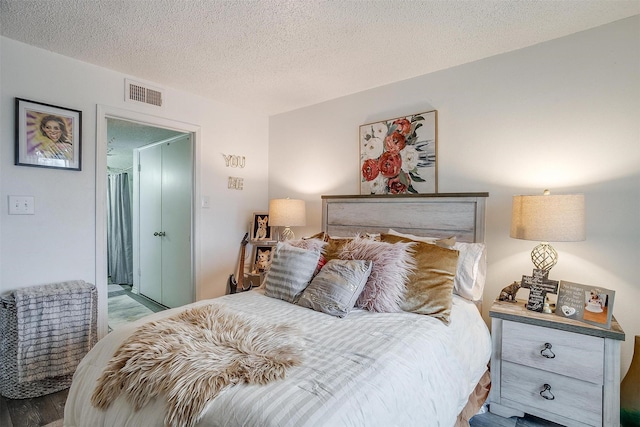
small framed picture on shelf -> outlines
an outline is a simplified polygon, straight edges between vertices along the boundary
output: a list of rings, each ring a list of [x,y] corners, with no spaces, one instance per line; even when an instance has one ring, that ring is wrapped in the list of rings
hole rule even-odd
[[[269,226],[269,216],[268,212],[254,212],[253,217],[251,229],[251,234],[250,238],[252,242],[271,242],[275,241],[273,236],[273,232],[272,227]]]
[[[605,328],[610,330],[614,303],[615,291],[598,286],[586,285],[564,281],[561,281],[559,287],[556,308],[556,315],[574,319]]]
[[[251,273],[257,274],[264,273],[269,270],[275,248],[275,245],[264,244],[264,245],[257,244],[253,246],[252,266]]]

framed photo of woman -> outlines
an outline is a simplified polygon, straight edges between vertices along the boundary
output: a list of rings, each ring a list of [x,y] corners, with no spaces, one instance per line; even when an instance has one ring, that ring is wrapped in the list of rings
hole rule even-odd
[[[81,111],[23,99],[15,98],[16,120],[15,165],[74,170],[81,171],[81,149],[82,115]]]

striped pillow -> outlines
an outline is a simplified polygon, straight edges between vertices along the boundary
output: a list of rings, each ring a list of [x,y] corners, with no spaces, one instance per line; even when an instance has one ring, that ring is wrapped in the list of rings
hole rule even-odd
[[[265,278],[265,295],[270,297],[284,300],[292,303],[296,302],[300,295],[308,285],[311,280],[314,273],[320,257],[320,252],[295,247],[285,243],[279,242],[276,247],[272,260],[271,266]]]

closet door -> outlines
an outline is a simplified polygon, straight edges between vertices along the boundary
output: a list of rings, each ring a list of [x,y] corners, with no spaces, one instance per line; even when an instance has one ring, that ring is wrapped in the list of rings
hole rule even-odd
[[[177,307],[193,301],[192,257],[191,235],[192,221],[192,157],[190,136],[184,138],[148,147],[139,150],[140,175],[139,200],[139,239],[140,293],[168,307]]]
[[[162,304],[172,308],[193,302],[191,241],[192,193],[191,145],[189,137],[177,141],[163,144],[162,159],[162,227],[166,234],[162,239]]]
[[[140,167],[139,176],[139,273],[140,293],[155,301],[162,303],[162,236],[157,235],[162,231],[162,145],[156,145],[139,151],[139,161]]]

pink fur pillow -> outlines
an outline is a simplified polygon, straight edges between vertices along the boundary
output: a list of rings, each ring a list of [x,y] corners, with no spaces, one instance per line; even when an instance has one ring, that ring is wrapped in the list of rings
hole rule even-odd
[[[400,305],[405,291],[405,284],[409,275],[415,268],[415,261],[412,255],[412,242],[405,242],[391,243],[376,241],[367,238],[357,237],[343,245],[339,253],[339,259],[368,260],[373,262],[372,270],[365,286],[356,303],[356,307],[362,308],[376,312],[402,312]]]

